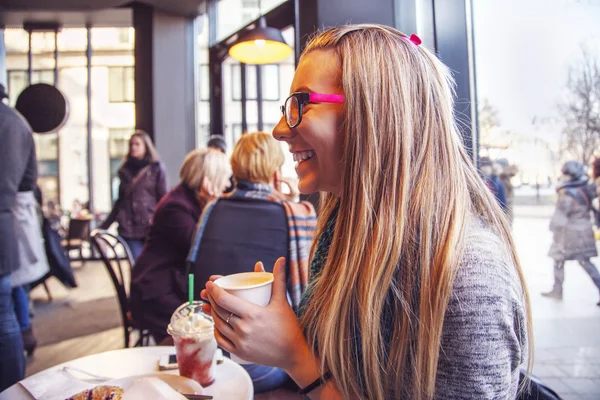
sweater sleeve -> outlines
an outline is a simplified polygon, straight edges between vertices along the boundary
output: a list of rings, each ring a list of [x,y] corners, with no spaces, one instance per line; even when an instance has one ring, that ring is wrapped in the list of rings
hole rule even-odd
[[[470,237],[454,283],[452,296],[449,303],[444,322],[436,388],[436,398],[461,400],[514,399],[517,392],[520,366],[525,362],[527,354],[526,319],[524,301],[519,279],[513,263],[507,260],[507,253],[497,236],[487,231],[479,231],[476,238]]]
[[[189,209],[178,203],[168,203],[155,216],[156,219],[154,223],[160,225],[160,230],[165,233],[164,240],[170,243],[173,249],[180,254],[187,254],[189,250],[196,227],[197,220]]]

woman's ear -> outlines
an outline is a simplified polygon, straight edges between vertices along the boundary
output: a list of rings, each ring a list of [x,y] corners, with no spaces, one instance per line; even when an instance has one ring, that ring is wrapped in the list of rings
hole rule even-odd
[[[273,182],[273,186],[277,191],[281,191],[281,170],[276,170],[274,173],[272,178]]]

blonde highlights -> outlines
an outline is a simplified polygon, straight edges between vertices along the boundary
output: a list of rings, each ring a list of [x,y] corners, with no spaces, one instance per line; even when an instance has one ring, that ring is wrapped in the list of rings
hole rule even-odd
[[[236,144],[231,157],[231,163],[234,177],[237,181],[241,180],[251,182],[269,184],[276,172],[280,170],[285,160],[283,152],[279,143],[274,139],[272,135],[264,132],[256,132],[242,135]]]
[[[365,394],[374,399],[431,399],[434,395],[443,323],[457,269],[462,259],[467,221],[471,215],[482,216],[506,243],[521,279],[530,324],[529,303],[525,285],[507,223],[497,203],[478,175],[463,147],[453,116],[453,81],[447,67],[428,51],[409,42],[404,34],[392,28],[376,25],[352,25],[328,29],[311,40],[302,56],[315,51],[335,51],[342,67],[341,82],[345,96],[345,114],[341,193],[323,195],[319,224],[319,236],[334,211],[339,207],[335,231],[321,276],[317,282],[302,321],[309,342],[317,350],[324,368],[331,370],[343,398],[362,398]],[[387,332],[381,322],[386,308],[395,318]],[[350,344],[357,336],[360,331],[360,352],[353,355]]]
[[[182,183],[198,194],[206,178],[208,182],[212,187],[218,188],[225,187],[231,175],[231,169],[226,155],[215,149],[207,148],[197,149],[189,153],[185,158],[181,166],[179,175]]]

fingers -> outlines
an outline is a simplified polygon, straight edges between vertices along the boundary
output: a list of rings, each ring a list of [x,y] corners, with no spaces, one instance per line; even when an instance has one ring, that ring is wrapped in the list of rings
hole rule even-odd
[[[222,320],[226,320],[231,313],[231,312],[225,309],[224,309],[217,304],[211,296],[209,296],[209,300],[211,305],[211,309],[213,313],[219,316]]]
[[[214,335],[218,345],[223,349],[228,352],[236,354],[235,353],[236,347],[230,339],[226,336],[217,328],[214,331]]]
[[[207,293],[210,298],[211,304],[214,309],[217,306],[234,313],[234,314],[243,318],[249,314],[253,307],[257,307],[257,306],[245,300],[236,297],[230,294],[212,282],[207,282],[206,287]]]
[[[209,277],[209,281],[213,282],[218,279],[223,277],[223,275],[212,275]]]
[[[262,262],[261,263],[260,261],[256,263],[254,267],[254,272],[265,272],[264,266]]]
[[[283,301],[287,302],[287,284],[285,270],[286,264],[286,260],[284,257],[280,257],[275,263],[273,271],[274,275],[273,288],[272,292],[271,301]]]
[[[236,348],[230,340],[229,340],[224,336],[217,330],[215,330],[215,338],[219,347],[228,352],[231,353],[235,354],[236,352]]]
[[[232,316],[228,324],[225,319],[228,319],[230,314],[228,313],[224,319],[213,307],[212,312],[213,320],[218,331],[221,333],[229,340],[233,343],[235,338],[237,336],[233,327],[231,323],[235,322],[232,319],[237,317]]]

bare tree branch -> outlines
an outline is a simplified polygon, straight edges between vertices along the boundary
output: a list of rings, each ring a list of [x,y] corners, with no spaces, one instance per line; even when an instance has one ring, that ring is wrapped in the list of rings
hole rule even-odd
[[[573,157],[586,164],[591,160],[595,150],[600,147],[600,64],[597,58],[584,48],[582,48],[582,57],[577,63],[570,66],[567,81],[567,92],[564,100],[558,105],[563,123],[562,133],[563,137],[563,149],[569,156]]]

